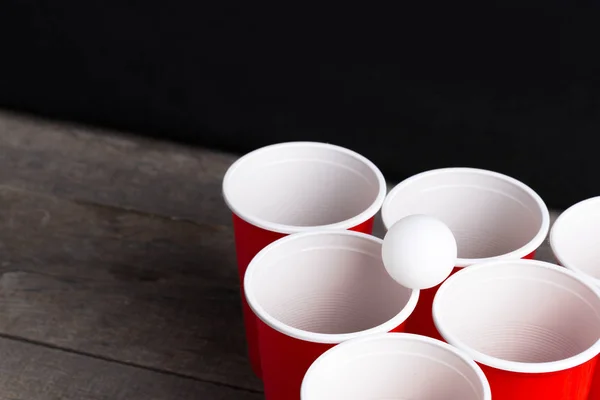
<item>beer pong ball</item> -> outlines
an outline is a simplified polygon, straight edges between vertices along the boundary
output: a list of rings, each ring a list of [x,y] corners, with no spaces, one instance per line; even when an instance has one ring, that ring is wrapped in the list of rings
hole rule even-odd
[[[491,400],[491,394],[489,384],[483,372],[478,365],[457,349],[443,342],[422,336],[402,333],[390,333],[370,336],[345,342],[327,351],[314,362],[307,372],[302,383],[301,400],[324,400],[343,399],[352,400],[375,399],[408,399],[431,400],[447,399],[474,400]]]
[[[413,289],[427,289],[438,285],[448,277],[456,264],[457,250],[456,241],[450,229],[438,219],[424,215],[412,215],[403,218],[390,227],[384,238],[382,248],[382,258],[387,271],[400,285]]]
[[[549,212],[541,197],[530,188],[518,180],[496,172],[472,168],[445,168],[420,173],[405,180],[393,188],[387,196],[382,208],[382,218],[387,230],[400,219],[413,214],[425,214],[439,219],[451,229],[457,242],[458,254],[456,266],[462,267],[481,262],[507,258],[518,259],[530,255],[541,245],[547,236],[550,224]]]
[[[481,365],[490,383],[494,400],[522,400],[536,398],[547,400],[586,400],[600,349],[600,291],[572,271],[549,263],[532,260],[505,260],[479,264],[461,270],[450,277],[439,288],[433,303],[433,317],[438,331],[448,343],[462,350]]]
[[[570,207],[558,217],[553,226],[550,235],[550,244],[557,261],[563,266],[585,276],[593,282],[596,286],[600,286],[600,197],[594,197],[578,203]]]

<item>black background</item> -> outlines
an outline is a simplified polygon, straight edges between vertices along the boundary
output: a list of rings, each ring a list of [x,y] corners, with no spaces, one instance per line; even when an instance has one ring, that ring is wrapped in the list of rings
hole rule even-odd
[[[392,9],[364,3],[356,7],[295,6],[291,4],[209,3],[198,1],[148,1],[2,0],[0,14],[0,106],[47,116],[128,130],[136,133],[242,153],[269,143],[292,140],[321,140],[347,146],[374,160],[389,180],[399,180],[426,169],[445,166],[473,166],[505,172],[532,185],[552,207],[565,207],[577,201],[600,194],[597,134],[600,128],[600,85],[599,78],[600,10],[595,3],[508,1],[485,7],[449,2],[423,2],[408,8],[399,3]]]

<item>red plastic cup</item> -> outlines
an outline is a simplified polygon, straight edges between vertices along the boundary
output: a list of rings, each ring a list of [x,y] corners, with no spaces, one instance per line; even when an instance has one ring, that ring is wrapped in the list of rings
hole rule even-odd
[[[572,206],[559,216],[552,227],[549,240],[553,253],[559,264],[579,274],[595,286],[600,288],[600,197],[595,197],[580,202]],[[594,400],[600,399],[600,368],[597,368],[589,399]]]
[[[382,239],[361,233],[340,230],[336,231],[318,231],[294,234],[278,240],[259,252],[249,265],[245,277],[245,292],[248,303],[259,319],[258,333],[265,398],[269,400],[298,400],[303,377],[314,360],[331,347],[344,341],[377,333],[402,332],[404,323],[417,304],[419,291],[406,288],[395,282],[386,271],[381,258]]]
[[[544,241],[548,233],[550,221],[548,208],[538,194],[520,181],[502,174],[481,169],[465,168],[445,168],[420,173],[403,181],[391,190],[382,206],[382,219],[387,230],[397,221],[411,214],[426,214],[437,218],[446,224],[452,231],[457,241],[458,257],[456,266],[452,274],[467,266],[482,262],[504,259],[533,258],[536,250]],[[407,322],[407,332],[419,334],[441,339],[433,322],[431,308],[438,286],[421,291],[419,303],[415,311]]]
[[[573,272],[550,263],[531,260],[503,260],[471,266],[458,272],[443,283],[437,293],[433,305],[433,317],[438,330],[448,343],[464,351],[481,366],[489,381],[494,400],[587,400],[600,349],[600,291]]]
[[[372,233],[374,216],[380,209],[386,194],[386,182],[380,170],[366,158],[350,150],[330,144],[307,142],[292,142],[267,146],[243,156],[230,167],[223,180],[223,193],[225,201],[232,212],[239,274],[242,294],[244,274],[248,264],[259,251],[272,242],[288,234],[319,229],[349,229],[366,233]],[[261,376],[257,336],[257,321],[242,295],[242,304],[249,357],[253,369],[257,376]]]
[[[444,399],[477,400],[491,400],[491,393],[489,383],[480,367],[459,350],[441,341],[422,336],[403,333],[388,333],[347,341],[325,352],[310,367],[302,383],[301,400],[366,399],[409,399],[432,400]]]

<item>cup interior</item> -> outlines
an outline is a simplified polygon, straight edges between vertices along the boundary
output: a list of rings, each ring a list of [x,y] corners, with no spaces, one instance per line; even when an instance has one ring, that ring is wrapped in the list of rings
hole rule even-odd
[[[481,259],[500,256],[526,247],[538,238],[539,243],[517,258],[521,258],[533,251],[546,237],[549,221],[548,210],[536,194],[522,183],[503,175],[484,170],[465,168],[450,168],[431,171],[410,178],[396,186],[390,193],[383,206],[382,215],[387,228],[400,219],[413,214],[425,214],[441,219],[452,231],[457,241],[458,259]]]
[[[354,152],[337,146],[319,143],[299,142],[264,147],[243,157],[230,168],[224,180],[224,194],[227,202],[234,211],[243,218],[257,221],[261,224],[272,224],[297,227],[308,227],[330,225],[344,222],[366,212],[370,213],[364,220],[368,219],[378,211],[384,198],[386,189],[382,174],[370,161]]]
[[[287,333],[292,330],[304,332],[308,340],[322,341],[313,335],[341,335],[361,332],[381,327],[385,333],[401,323],[400,317],[406,318],[412,310],[407,309],[409,304],[414,308],[418,294],[398,284],[387,274],[381,259],[381,240],[368,235],[352,232],[341,231],[291,235],[263,250],[251,263],[246,274],[245,289],[249,303],[259,317]],[[328,342],[337,343],[336,337],[330,337]]]
[[[489,387],[482,372],[476,364],[457,354],[456,350],[442,342],[421,336],[405,334],[386,334],[350,341],[335,347],[321,356],[308,371],[303,382],[302,393],[302,400],[361,399],[410,399],[431,400],[446,399],[479,400],[489,399]]]
[[[596,284],[600,284],[600,197],[577,203],[559,216],[552,229],[550,241],[553,251],[560,263],[567,268],[575,270],[595,279]]]
[[[600,297],[596,291],[565,269],[546,263],[526,260],[476,265],[458,272],[443,284],[436,295],[433,307],[434,320],[439,331],[448,342],[469,352],[476,360],[500,369],[514,370],[516,363],[526,363],[530,366],[520,365],[515,368],[532,368],[541,373],[546,368],[561,369],[568,358],[573,363],[588,361],[594,354],[585,360],[577,360],[595,348],[600,337]],[[554,363],[552,367],[545,363]]]

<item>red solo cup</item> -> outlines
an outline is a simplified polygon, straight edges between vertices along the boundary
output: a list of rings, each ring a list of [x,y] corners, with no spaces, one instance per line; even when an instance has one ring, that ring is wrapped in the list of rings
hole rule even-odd
[[[456,266],[452,274],[464,267],[482,262],[504,259],[533,258],[536,250],[544,241],[548,233],[550,220],[548,208],[538,194],[520,181],[505,175],[481,169],[465,168],[445,168],[420,173],[403,181],[391,190],[382,206],[382,219],[387,230],[397,221],[411,214],[425,214],[439,219],[451,229],[457,241],[458,257]],[[419,334],[441,339],[433,322],[431,308],[438,286],[421,291],[419,303],[415,311],[407,322],[407,332]]]
[[[302,383],[301,400],[364,399],[413,399],[428,400],[449,399],[472,400],[491,400],[491,393],[489,383],[480,367],[459,350],[441,341],[418,335],[402,333],[387,333],[348,341],[332,348],[319,357],[308,370]]]
[[[500,260],[465,268],[446,280],[437,292],[433,305],[433,316],[437,329],[448,343],[464,351],[481,366],[489,381],[494,400],[587,400],[600,349],[600,291],[573,272],[550,263],[531,260]]]
[[[600,287],[600,197],[595,197],[580,202],[572,206],[559,216],[551,229],[549,242],[555,257],[559,264],[577,273],[596,287]],[[589,399],[600,399],[600,368],[597,368]]]
[[[267,245],[288,234],[319,229],[349,229],[366,233],[372,233],[374,216],[380,209],[386,194],[386,182],[380,170],[368,159],[350,150],[330,144],[307,142],[293,142],[267,146],[243,156],[230,167],[223,180],[223,193],[225,201],[232,212],[239,275],[242,286],[246,268],[254,256]],[[261,377],[256,320],[242,293],[242,305],[250,364],[257,376]]]
[[[347,340],[377,333],[402,332],[404,323],[417,304],[419,291],[406,288],[395,282],[387,272],[381,258],[382,239],[361,233],[340,230],[298,233],[278,240],[265,248],[251,261],[246,272],[244,288],[248,304],[258,317],[258,336],[265,396],[267,400],[298,400],[303,377],[310,366],[321,354],[335,345]]]

